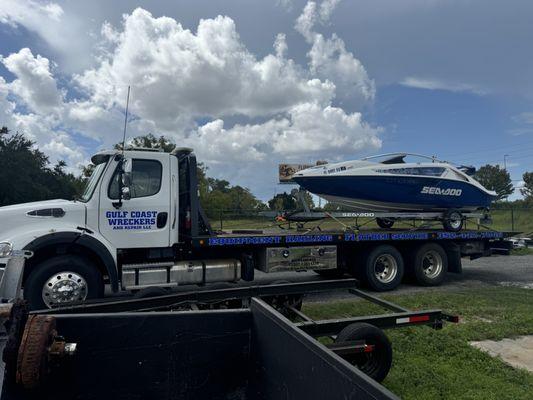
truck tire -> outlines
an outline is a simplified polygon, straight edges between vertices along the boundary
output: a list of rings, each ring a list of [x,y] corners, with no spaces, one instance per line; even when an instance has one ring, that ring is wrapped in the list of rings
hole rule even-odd
[[[383,381],[390,370],[392,362],[392,347],[389,340],[382,330],[368,323],[354,323],[345,327],[337,336],[335,340],[336,343],[364,340],[365,344],[374,346],[373,351],[369,352],[350,354],[342,357],[347,361],[355,366],[368,376],[379,382]]]
[[[98,298],[103,297],[104,291],[103,279],[96,266],[80,256],[72,255],[61,255],[46,260],[39,264],[35,265],[24,285],[24,296],[32,310],[79,303],[92,298]]]
[[[438,286],[444,281],[448,268],[448,257],[443,247],[435,243],[427,243],[417,248],[414,254],[412,266],[413,275],[418,283],[423,286]]]
[[[404,266],[403,259],[399,251],[394,247],[390,245],[379,245],[368,252],[363,262],[363,270],[361,275],[365,283],[372,289],[376,291],[387,291],[395,289],[401,283],[404,273]]]

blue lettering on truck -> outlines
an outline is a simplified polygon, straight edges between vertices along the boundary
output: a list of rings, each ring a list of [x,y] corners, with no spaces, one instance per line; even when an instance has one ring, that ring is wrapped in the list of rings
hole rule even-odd
[[[107,211],[106,216],[109,226],[111,226],[113,230],[151,230],[156,224],[158,211]]]

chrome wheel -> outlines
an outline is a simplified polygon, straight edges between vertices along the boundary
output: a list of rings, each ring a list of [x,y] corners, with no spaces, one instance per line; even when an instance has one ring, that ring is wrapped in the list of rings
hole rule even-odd
[[[449,219],[450,226],[455,229],[459,229],[461,227],[462,223],[462,218],[461,214],[457,213],[451,213]]]
[[[441,274],[443,267],[443,260],[441,255],[437,251],[431,250],[425,253],[422,260],[422,266],[424,275],[428,278],[433,279],[437,277]]]
[[[86,280],[80,275],[74,272],[68,271],[64,271],[55,274],[48,279],[43,286],[42,293],[42,298],[46,306],[50,308],[56,306],[72,304],[84,301],[87,297],[88,288]]]
[[[395,258],[391,255],[387,254],[384,254],[378,257],[377,257],[374,263],[374,268],[375,278],[382,283],[388,283],[394,280],[398,272],[398,266]]]

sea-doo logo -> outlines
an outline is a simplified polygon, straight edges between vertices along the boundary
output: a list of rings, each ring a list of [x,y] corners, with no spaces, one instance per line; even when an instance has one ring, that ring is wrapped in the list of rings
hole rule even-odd
[[[440,189],[442,188],[434,187],[424,186],[421,191],[420,193],[425,194],[443,195],[448,196],[461,196],[462,190],[460,189],[454,189],[450,188],[446,189]]]

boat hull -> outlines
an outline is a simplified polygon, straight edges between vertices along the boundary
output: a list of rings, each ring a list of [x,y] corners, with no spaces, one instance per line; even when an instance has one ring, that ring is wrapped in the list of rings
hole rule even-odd
[[[294,176],[293,180],[308,191],[334,203],[358,210],[387,212],[412,211],[443,211],[451,208],[466,211],[471,211],[489,207],[495,197],[468,183],[435,177],[383,176],[361,176],[345,175],[335,176],[330,175],[326,176]]]

